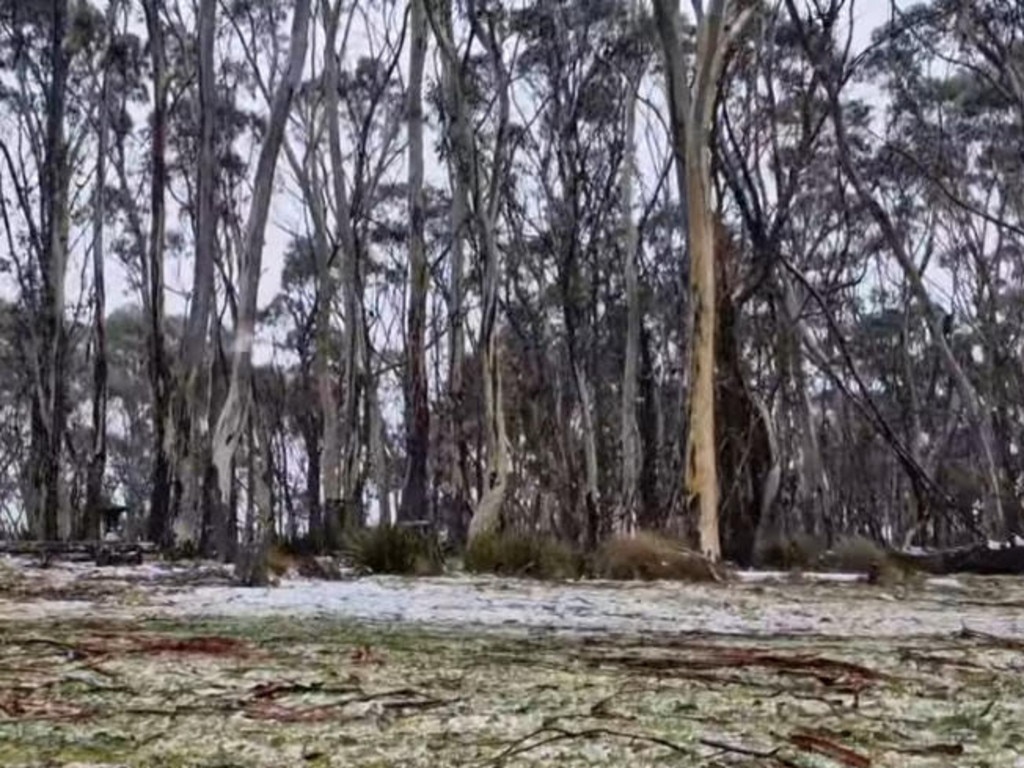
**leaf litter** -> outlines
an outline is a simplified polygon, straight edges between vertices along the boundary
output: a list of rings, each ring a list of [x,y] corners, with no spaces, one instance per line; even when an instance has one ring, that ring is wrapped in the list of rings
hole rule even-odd
[[[234,591],[220,583],[202,586],[176,576],[171,586],[154,576],[129,601],[110,589],[74,595],[79,579],[69,577],[28,599],[36,575],[26,572],[16,578],[18,594],[0,593],[0,765],[26,767],[59,765],[275,768],[279,766],[781,766],[851,768],[871,766],[1024,768],[1024,636],[1018,630],[1023,586],[1012,580],[960,580],[955,588],[923,587],[896,601],[883,590],[849,581],[792,583],[760,580],[712,587],[671,584],[541,584],[464,579],[290,584],[280,590]],[[221,595],[223,610],[216,612],[208,591]],[[369,615],[364,602],[373,594],[378,613]],[[339,601],[344,586],[356,596]]]

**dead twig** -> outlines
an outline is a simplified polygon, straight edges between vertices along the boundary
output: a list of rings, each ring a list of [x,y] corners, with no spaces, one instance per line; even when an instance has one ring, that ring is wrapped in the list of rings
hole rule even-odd
[[[870,768],[873,762],[870,758],[819,734],[804,732],[790,734],[788,739],[793,745],[804,751],[822,755],[851,768]]]
[[[510,758],[559,741],[605,737],[625,739],[634,742],[640,742],[662,747],[679,754],[693,756],[693,751],[686,746],[655,735],[623,731],[607,728],[592,728],[575,731],[555,726],[545,726],[530,733],[509,745],[498,755],[486,761],[483,765],[501,765]],[[700,738],[695,741],[702,746],[717,750],[722,753],[730,753],[772,761],[787,768],[801,768],[798,764],[782,756],[779,748],[768,750],[759,750],[714,739]],[[546,737],[538,741],[534,740],[541,736]]]

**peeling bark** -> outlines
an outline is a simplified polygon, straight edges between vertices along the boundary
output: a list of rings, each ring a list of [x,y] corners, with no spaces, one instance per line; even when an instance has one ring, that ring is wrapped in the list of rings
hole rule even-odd
[[[719,493],[715,435],[715,344],[716,314],[714,214],[716,207],[710,169],[710,132],[725,53],[734,38],[740,34],[753,13],[753,8],[743,11],[727,25],[730,3],[726,0],[710,0],[705,8],[699,1],[695,70],[692,82],[688,76],[680,32],[678,5],[670,0],[655,0],[654,7],[664,56],[678,184],[685,201],[690,267],[690,289],[692,320],[685,485],[691,508],[696,511],[699,546],[704,555],[717,560],[721,555],[718,511]]]

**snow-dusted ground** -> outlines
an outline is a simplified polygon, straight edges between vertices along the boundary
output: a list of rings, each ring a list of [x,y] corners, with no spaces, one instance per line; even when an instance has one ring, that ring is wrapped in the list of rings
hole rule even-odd
[[[167,597],[164,605],[179,614],[244,616],[255,615],[336,616],[362,620],[558,630],[573,632],[657,633],[699,632],[773,635],[803,633],[855,636],[947,634],[966,627],[995,634],[1024,637],[1024,608],[959,605],[955,595],[932,589],[901,601],[888,592],[839,585],[815,586],[777,585],[760,589],[742,585],[632,584],[577,584],[555,585],[518,581],[455,579],[408,580],[379,578],[333,583],[287,582],[276,588],[252,590],[209,586]]]
[[[379,577],[330,582],[289,579],[274,587],[256,590],[221,584],[195,586],[182,583],[191,577],[224,581],[225,573],[212,565],[202,569],[147,565],[135,568],[96,569],[71,563],[44,570],[26,568],[23,562],[0,561],[0,566],[23,581],[20,596],[0,589],[0,620],[73,617],[235,617],[266,616],[327,617],[373,622],[415,622],[433,625],[585,633],[641,633],[820,634],[836,636],[941,635],[966,629],[1013,637],[1024,637],[1024,584],[1020,579],[988,580],[932,579],[919,586],[896,590],[859,584],[854,576],[839,574],[807,578],[795,583],[782,574],[765,573],[745,574],[738,583],[714,584],[580,582],[560,584],[463,576],[426,579]]]

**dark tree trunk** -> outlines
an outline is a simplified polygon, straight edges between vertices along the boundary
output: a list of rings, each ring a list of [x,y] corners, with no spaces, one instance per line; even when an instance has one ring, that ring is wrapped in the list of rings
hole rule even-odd
[[[318,427],[304,430],[304,439],[306,455],[306,484],[305,495],[307,515],[308,535],[311,544],[315,552],[322,552],[325,544],[320,498],[321,490],[321,453]]]
[[[655,374],[651,336],[645,325],[640,325],[640,373],[639,384],[640,396],[639,423],[642,461],[641,465],[639,489],[641,503],[638,518],[638,528],[652,530],[664,524],[664,510],[660,490],[661,478],[660,465],[662,449],[659,433],[660,409],[658,405],[657,379]]]
[[[422,90],[424,65],[427,51],[427,21],[425,15],[424,0],[412,0],[410,74],[408,106],[410,235],[409,242],[409,294],[406,387],[406,422],[407,468],[398,519],[403,522],[428,517],[428,492],[427,485],[430,421],[425,343],[428,279],[424,226],[425,222],[423,114]]]
[[[104,254],[104,223],[106,203],[106,164],[109,141],[109,78],[104,60],[101,84],[97,140],[96,176],[93,200],[93,331],[92,450],[87,473],[85,515],[79,534],[84,539],[99,538],[101,509],[103,505],[103,482],[106,468],[107,448],[106,430],[108,393],[107,376],[106,318]],[[113,34],[112,12],[108,10],[107,35]],[[116,8],[112,2],[110,9]]]
[[[42,289],[41,302],[37,303],[42,344],[36,350],[39,378],[33,393],[32,443],[34,506],[34,516],[43,538],[55,541],[60,535],[61,494],[60,490],[63,448],[67,413],[65,364],[66,338],[64,319],[64,284],[67,262],[68,171],[67,148],[64,132],[69,64],[68,50],[64,43],[68,25],[68,0],[53,0],[50,45],[50,79],[46,99],[46,140],[40,199],[44,238],[39,254]]]
[[[154,98],[150,154],[151,170],[150,203],[150,226],[147,261],[147,270],[148,348],[148,371],[153,402],[154,446],[148,527],[148,539],[162,546],[170,543],[170,522],[173,479],[166,440],[169,412],[169,375],[163,326],[164,306],[163,264],[166,212],[164,191],[167,184],[166,149],[167,102],[166,77],[166,57],[160,16],[162,9],[162,0],[148,0],[144,6],[153,72]]]

